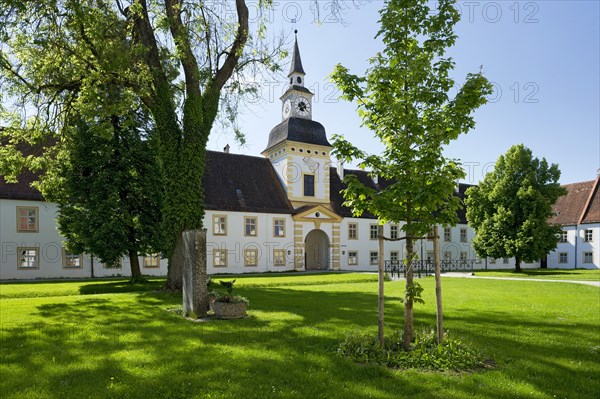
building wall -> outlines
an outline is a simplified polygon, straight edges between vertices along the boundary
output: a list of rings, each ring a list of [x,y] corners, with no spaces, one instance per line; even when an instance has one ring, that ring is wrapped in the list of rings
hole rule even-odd
[[[223,212],[208,210],[205,217],[205,225],[207,229],[207,267],[210,274],[227,273],[279,272],[283,271],[304,270],[305,242],[307,235],[316,228],[322,230],[327,236],[331,247],[329,265],[331,270],[360,271],[377,271],[377,265],[370,262],[370,252],[378,252],[378,240],[370,240],[370,225],[377,225],[377,221],[372,219],[350,218],[343,219],[339,222],[322,222],[295,221],[291,215],[279,214],[232,212]],[[38,201],[10,200],[0,199],[0,279],[73,278],[92,277],[92,260],[89,255],[83,255],[81,268],[65,268],[62,238],[57,230],[55,219],[57,211],[56,204]],[[559,243],[557,249],[548,255],[548,268],[600,268],[600,223],[576,226],[565,226],[564,230],[568,232],[567,243]],[[443,228],[439,227],[440,241],[440,255],[449,254],[452,260],[459,260],[463,252],[468,259],[477,259],[471,245],[474,233],[468,226],[460,224],[451,228],[450,242],[445,240]],[[17,206],[38,208],[38,232],[17,232]],[[18,268],[17,248],[36,248],[39,255],[38,268],[24,269]],[[124,257],[121,267],[116,269],[107,269],[94,259],[94,277],[119,276],[128,276],[130,272],[129,260]],[[506,260],[479,259],[474,268],[479,269],[513,269],[515,265],[513,258]],[[414,241],[414,250],[417,257],[426,259],[433,257],[433,241],[425,238]],[[389,261],[392,252],[397,252],[400,260],[405,259],[405,241],[385,241],[384,259]],[[167,260],[162,259],[158,268],[143,267],[143,257],[139,257],[142,274],[161,276],[167,273]],[[227,235],[215,235],[213,216],[226,216]],[[253,237],[244,235],[246,217],[255,217],[257,222],[257,234]],[[256,266],[245,265],[244,250],[254,248],[259,252]],[[285,224],[285,235],[281,237],[274,236],[274,219],[282,219]],[[227,260],[225,267],[215,266],[215,251],[225,251]],[[283,250],[285,257],[284,265],[275,265],[274,250]],[[356,223],[358,228],[358,239],[350,239],[347,226],[351,223]],[[358,261],[356,265],[349,264],[350,251],[358,251]],[[585,242],[585,229],[591,229],[593,236],[591,242]],[[592,263],[584,263],[584,252],[592,252]],[[464,227],[467,231],[467,242],[461,242],[460,231]],[[528,264],[522,264],[522,268],[539,268],[539,261]],[[567,253],[567,263],[559,263],[559,253]],[[389,224],[384,226],[384,234],[389,238],[391,229]],[[400,238],[404,234],[399,230]]]
[[[562,230],[567,232],[567,243],[557,243],[557,248],[548,255],[548,268],[575,269],[600,269],[600,223],[593,224],[585,224],[574,226],[564,226]],[[586,241],[585,235],[586,230],[592,230],[592,241]],[[586,262],[585,255],[586,252],[592,252],[592,262]],[[567,260],[564,264],[560,262],[561,253],[566,254]]]
[[[577,226],[577,251],[576,266],[577,268],[594,269],[600,268],[600,223],[596,223],[594,224],[584,224]],[[586,262],[583,254],[587,252],[592,252],[592,262]],[[585,241],[585,231],[590,229],[592,233],[592,237],[591,241]]]
[[[63,238],[58,231],[55,219],[57,214],[57,204],[40,201],[32,201],[0,199],[0,279],[72,278],[84,278],[92,276],[92,258],[88,255],[82,255],[81,268],[66,268],[64,261]],[[17,232],[17,207],[37,208],[38,212],[38,232]],[[106,268],[95,258],[93,275],[97,277],[118,276],[130,275],[129,258],[124,258],[120,268]],[[37,268],[18,268],[18,248],[33,248],[37,250],[38,256]],[[140,257],[140,266],[143,274],[150,275],[166,275],[167,267],[167,260],[161,260],[159,268],[147,268],[143,266],[143,257]]]
[[[207,270],[208,274],[227,273],[240,273],[289,271],[294,269],[294,225],[291,215],[279,214],[207,211],[204,222],[207,229]],[[244,249],[258,249],[258,261],[256,266],[246,266],[244,260]],[[214,217],[225,216],[227,220],[227,235],[222,235],[215,234]],[[256,218],[257,224],[256,236],[245,236],[245,217]],[[274,236],[274,219],[283,219],[285,223],[285,236],[281,237]],[[215,266],[215,251],[226,251],[227,255],[226,266]],[[274,260],[274,250],[284,250],[286,256],[285,265],[276,266]]]
[[[301,204],[329,203],[329,176],[331,163],[330,158],[330,148],[318,145],[287,141],[275,146],[262,154],[269,158],[277,173],[283,181],[288,198],[295,203]],[[315,195],[310,197],[304,197],[304,174],[314,175],[315,185]]]

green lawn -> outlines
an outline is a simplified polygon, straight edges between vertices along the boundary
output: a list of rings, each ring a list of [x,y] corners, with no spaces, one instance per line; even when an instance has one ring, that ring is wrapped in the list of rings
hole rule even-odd
[[[248,318],[234,321],[190,322],[167,310],[181,305],[178,295],[153,291],[162,281],[132,287],[117,281],[90,281],[0,285],[1,358],[0,365],[0,390],[2,398],[314,398],[596,398],[600,388],[600,291],[595,287],[556,283],[462,279],[444,279],[445,325],[452,335],[462,339],[496,361],[497,368],[483,372],[456,374],[389,370],[381,367],[357,365],[336,356],[335,347],[347,333],[376,329],[376,282],[371,274],[339,274],[335,275],[252,276],[239,278],[239,293],[252,300]],[[386,305],[388,330],[400,328],[402,322],[400,298],[403,282],[386,282],[388,298]],[[425,288],[426,305],[416,307],[415,320],[417,326],[433,325],[435,318],[432,278],[420,280]]]
[[[600,281],[600,269],[591,270],[577,269],[523,269],[518,273],[513,270],[481,270],[475,271],[475,275],[485,277],[512,277],[542,279],[573,280],[596,281]]]

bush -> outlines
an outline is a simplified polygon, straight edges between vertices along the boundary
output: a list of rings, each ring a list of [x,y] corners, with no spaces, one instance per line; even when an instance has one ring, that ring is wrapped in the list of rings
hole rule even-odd
[[[350,359],[358,363],[367,363],[383,365],[396,369],[416,369],[440,371],[463,371],[479,369],[485,366],[484,358],[477,352],[467,347],[460,341],[449,337],[446,332],[443,345],[438,345],[435,330],[424,330],[417,333],[409,351],[405,351],[402,347],[402,334],[396,333],[386,338],[384,347],[379,346],[377,336],[372,334],[357,334],[349,335],[339,346],[337,351],[340,356]]]

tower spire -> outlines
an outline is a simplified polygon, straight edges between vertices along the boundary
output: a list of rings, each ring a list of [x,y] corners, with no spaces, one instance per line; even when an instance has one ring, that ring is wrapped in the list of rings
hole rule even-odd
[[[295,38],[295,42],[293,54],[291,64],[290,71],[288,75],[289,77],[293,74],[298,74],[305,75],[302,65],[299,49],[297,38],[297,30],[294,30]]]

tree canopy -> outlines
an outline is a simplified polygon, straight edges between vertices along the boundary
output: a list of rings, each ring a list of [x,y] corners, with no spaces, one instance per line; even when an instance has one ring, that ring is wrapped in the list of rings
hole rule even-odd
[[[412,302],[416,291],[412,278],[413,240],[428,233],[434,224],[455,224],[459,200],[453,194],[457,180],[465,176],[459,161],[443,157],[443,147],[475,126],[473,112],[487,101],[485,96],[491,92],[491,86],[481,72],[469,74],[454,98],[449,94],[456,84],[450,73],[455,68],[454,60],[446,55],[447,49],[455,44],[457,38],[452,29],[460,17],[453,0],[440,0],[433,11],[426,0],[388,0],[380,13],[381,27],[377,35],[382,38],[385,48],[370,59],[370,67],[363,76],[351,74],[348,69],[338,64],[331,77],[341,90],[343,99],[356,102],[359,114],[365,126],[371,129],[384,146],[382,154],[370,154],[352,144],[342,136],[334,136],[334,155],[345,161],[359,160],[361,168],[369,170],[371,175],[389,183],[386,187],[378,191],[365,186],[352,175],[345,176],[347,187],[343,192],[346,206],[352,207],[354,214],[359,215],[367,211],[378,217],[381,222],[405,222],[401,227],[406,234],[406,259],[408,265],[404,339],[406,349],[412,338]]]
[[[204,214],[203,177],[206,145],[221,103],[233,121],[237,96],[256,90],[248,76],[259,65],[272,72],[279,69],[279,61],[287,54],[279,51],[281,42],[268,46],[264,40],[264,23],[256,24],[254,33],[250,32],[249,15],[245,0],[235,0],[232,8],[223,13],[223,7],[232,7],[232,3],[171,0],[152,2],[145,0],[117,0],[113,2],[93,0],[0,0],[0,40],[3,44],[0,60],[0,80],[5,106],[0,110],[3,127],[0,131],[4,145],[0,150],[0,172],[13,179],[24,166],[33,170],[52,169],[74,122],[81,114],[87,119],[105,121],[113,115],[125,115],[134,110],[132,104],[141,104],[150,114],[155,126],[158,160],[161,168],[163,196],[162,221],[165,241],[164,252],[169,258],[169,288],[181,287],[180,262],[173,258],[174,250],[183,230],[202,227]],[[20,142],[38,144],[49,138],[53,145],[40,157],[22,157],[17,148]],[[110,101],[105,94],[108,86],[122,89],[121,101]],[[43,177],[38,187],[47,197],[56,186]],[[260,0],[258,6],[262,9],[272,3],[268,0]]]
[[[531,150],[520,144],[511,147],[506,153],[498,158],[494,170],[488,173],[480,184],[467,190],[467,217],[469,225],[474,229],[476,234],[472,244],[479,257],[506,258],[514,257],[516,270],[520,270],[521,261],[533,262],[543,258],[556,247],[558,240],[557,235],[560,231],[560,226],[549,225],[548,220],[552,215],[552,206],[560,196],[566,194],[566,190],[559,185],[560,171],[557,164],[549,165],[545,158],[534,158]]]
[[[108,127],[101,124],[90,125],[82,121],[74,122],[65,144],[65,151],[61,152],[62,167],[54,177],[59,183],[48,199],[59,204],[59,212],[57,218],[60,234],[67,239],[66,248],[74,253],[92,253],[107,267],[119,266],[122,256],[129,256],[132,280],[139,280],[141,276],[138,255],[160,253],[163,245],[160,210],[162,194],[160,186],[160,172],[153,140],[148,140],[143,128],[147,124],[143,113],[123,117],[113,116]],[[108,129],[107,133],[98,129]]]

